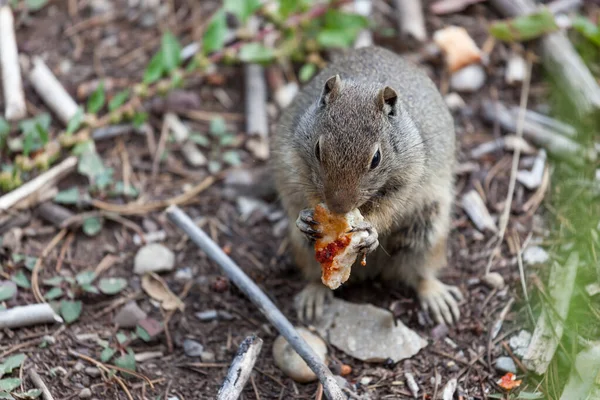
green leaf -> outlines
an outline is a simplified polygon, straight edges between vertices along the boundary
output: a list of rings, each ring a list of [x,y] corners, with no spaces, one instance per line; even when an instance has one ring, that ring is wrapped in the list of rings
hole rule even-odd
[[[83,107],[78,107],[78,108],[75,114],[69,121],[67,125],[66,135],[70,135],[76,132],[80,127],[83,121],[84,113]]]
[[[137,370],[136,369],[135,355],[130,349],[127,354],[120,357],[115,360],[114,364],[119,367],[122,368],[133,371]]]
[[[521,392],[517,395],[517,399],[527,400],[542,399],[544,398],[544,394],[543,393],[535,392],[537,393],[525,392]]]
[[[55,287],[50,290],[44,295],[44,298],[48,300],[54,300],[63,296],[63,290],[59,287]]]
[[[304,64],[301,68],[299,72],[299,78],[301,82],[306,82],[310,80],[313,77],[317,70],[317,66],[314,64],[310,63],[308,64]]]
[[[21,383],[21,379],[17,378],[8,378],[0,380],[0,391],[3,391],[10,392],[19,387]]]
[[[208,165],[208,169],[210,173],[215,174],[221,171],[222,167],[221,163],[218,161],[209,161]]]
[[[95,294],[99,294],[99,290],[94,286],[90,284],[83,284],[85,285],[81,285],[81,289],[85,292]]]
[[[42,113],[33,118],[21,121],[19,124],[19,127],[22,133],[31,132],[36,132],[36,125],[40,125],[45,131],[49,130],[51,123],[51,118],[50,114],[46,113]]]
[[[128,89],[126,89],[122,91],[117,93],[110,101],[108,105],[108,108],[111,112],[115,110],[125,103],[129,97],[130,93]]]
[[[224,10],[221,9],[215,13],[204,34],[203,39],[203,51],[205,55],[222,49],[224,45],[227,31],[226,15]]]
[[[99,281],[98,286],[101,292],[107,295],[112,295],[116,294],[120,292],[127,287],[128,284],[126,279],[122,278],[104,278]]]
[[[9,393],[5,391],[0,391],[0,399],[14,400],[14,397]]]
[[[105,168],[103,164],[102,160],[96,151],[94,143],[85,142],[88,143],[85,147],[81,144],[77,146],[77,152],[81,151],[78,163],[78,172],[83,175],[87,176],[91,183],[94,183],[97,178],[105,172]]]
[[[139,194],[138,190],[133,186],[130,184],[127,188],[126,190],[124,183],[125,182],[119,181],[115,183],[114,189],[111,193],[112,196],[124,195],[128,197],[132,197],[134,198],[138,196]]]
[[[48,2],[48,0],[26,0],[25,3],[28,10],[33,11],[37,11],[43,8]]]
[[[60,304],[60,312],[66,323],[69,324],[75,321],[80,317],[82,310],[82,301],[71,301],[63,300]]]
[[[31,285],[28,278],[22,270],[20,270],[12,277],[12,281],[18,285],[19,287],[27,289],[31,288]]]
[[[44,280],[43,283],[48,286],[60,286],[61,284],[64,280],[64,278],[60,276],[57,276],[52,278]]]
[[[10,374],[14,370],[20,367],[26,358],[25,354],[20,353],[10,357],[5,360],[0,366],[0,377],[6,374]]]
[[[162,64],[164,68],[167,72],[170,72],[176,68],[181,64],[181,46],[176,37],[170,32],[166,32],[162,37],[161,44],[161,51],[163,60]]]
[[[262,6],[260,0],[225,0],[224,5],[225,11],[229,12],[235,15],[239,18],[242,23],[246,22],[249,17],[257,10]]]
[[[236,137],[235,135],[227,134],[222,136],[221,135],[219,142],[220,146],[229,146],[235,143],[236,139]]]
[[[27,256],[26,255],[24,265],[29,271],[33,271],[33,270],[38,259],[37,257]]]
[[[61,204],[77,204],[80,200],[79,191],[77,187],[73,187],[59,192],[54,198],[54,202]]]
[[[34,399],[39,397],[42,393],[43,392],[39,389],[31,389],[26,392],[18,393],[14,393],[14,394],[18,399],[25,400]]]
[[[136,332],[137,336],[141,338],[142,340],[146,342],[150,342],[152,339],[150,335],[144,328],[139,325],[137,325],[136,328]]]
[[[92,283],[96,277],[96,275],[94,271],[85,271],[81,272],[76,275],[76,279],[77,283],[81,286],[86,285],[88,285]]]
[[[84,233],[89,236],[94,236],[98,234],[102,229],[102,219],[98,217],[89,217],[84,220],[82,228]]]
[[[4,119],[0,117],[0,150],[4,147],[8,137],[10,133],[11,128],[7,121]]]
[[[299,8],[300,2],[296,0],[280,0],[279,3],[279,13],[283,18],[287,18],[290,14],[295,13]]]
[[[572,25],[574,29],[597,46],[600,46],[600,28],[589,19],[583,16],[577,16],[572,20]]]
[[[134,127],[139,128],[145,123],[148,117],[148,114],[145,112],[139,112],[134,115],[133,119],[132,123],[133,122]]]
[[[540,11],[508,20],[495,22],[490,27],[490,33],[495,37],[500,40],[508,42],[520,42],[532,40],[551,32],[558,30],[559,28],[551,11],[543,7]]]
[[[111,359],[116,352],[116,350],[109,347],[106,347],[102,352],[100,357],[102,362],[106,363],[107,362]]]
[[[275,58],[275,54],[274,50],[263,45],[259,43],[248,43],[241,47],[239,54],[239,57],[242,62],[253,63],[267,63]]]
[[[162,51],[158,51],[151,60],[146,69],[144,73],[143,79],[143,83],[148,84],[154,83],[162,77],[165,69],[163,56]]]
[[[199,133],[191,133],[189,137],[190,140],[195,143],[203,147],[209,147],[210,145],[210,140],[205,136]]]
[[[317,41],[320,46],[327,48],[344,48],[349,47],[352,43],[354,36],[349,32],[343,30],[331,29],[323,29],[317,36]]]
[[[232,150],[224,153],[223,153],[222,157],[223,161],[231,166],[239,166],[241,163],[240,154],[236,151]]]
[[[104,83],[105,82],[101,81],[97,88],[91,95],[89,99],[87,104],[88,112],[95,114],[104,106],[106,98],[104,88]]]
[[[227,127],[225,121],[222,117],[219,116],[212,119],[210,122],[209,132],[213,135],[218,137],[223,135],[228,132],[227,131]]]
[[[2,302],[12,298],[17,292],[17,287],[7,281],[3,281],[5,282],[0,282],[0,302]]]
[[[126,334],[122,332],[118,332],[116,335],[117,341],[121,344],[125,343],[128,339],[128,338]]]

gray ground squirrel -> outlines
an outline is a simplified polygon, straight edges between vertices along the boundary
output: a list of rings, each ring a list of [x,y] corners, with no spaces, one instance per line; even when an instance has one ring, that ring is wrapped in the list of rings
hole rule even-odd
[[[290,224],[289,234],[294,260],[310,284],[295,298],[300,319],[318,318],[332,292],[320,282],[321,269],[315,258],[313,243],[319,235],[319,226],[311,217],[315,203],[324,201],[333,212],[344,213],[358,207],[366,221],[360,228],[368,231],[369,235],[360,245],[368,254],[366,267],[359,265],[360,256],[352,269],[350,281],[378,278],[385,283],[403,283],[415,289],[422,307],[432,315],[436,321],[451,324],[459,319],[458,302],[463,299],[459,289],[442,283],[435,275],[446,263],[446,245],[449,232],[454,191],[455,135],[453,118],[435,85],[424,72],[389,50],[375,46],[347,51],[329,64],[307,84],[281,116],[272,147],[275,185],[289,218],[297,223]]]

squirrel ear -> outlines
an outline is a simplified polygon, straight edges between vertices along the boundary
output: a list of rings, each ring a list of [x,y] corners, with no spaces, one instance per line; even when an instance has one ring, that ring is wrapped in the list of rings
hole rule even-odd
[[[329,78],[325,83],[323,91],[321,97],[321,105],[327,105],[337,95],[339,91],[341,78],[338,73],[336,75]]]
[[[380,109],[390,116],[395,115],[396,107],[398,96],[397,92],[392,88],[387,86],[380,91],[378,98],[378,102]]]

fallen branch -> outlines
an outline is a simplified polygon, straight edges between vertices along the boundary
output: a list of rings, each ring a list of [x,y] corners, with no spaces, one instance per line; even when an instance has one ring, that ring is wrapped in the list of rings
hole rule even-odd
[[[16,189],[0,197],[0,211],[4,211],[8,210],[17,203],[46,188],[53,186],[61,179],[73,171],[77,165],[77,157],[73,156],[66,159],[62,162],[54,167]]]
[[[37,215],[54,226],[58,228],[62,228],[63,222],[75,216],[75,214],[68,209],[60,205],[50,202],[46,202],[39,205],[36,210]]]
[[[489,230],[496,233],[498,230],[483,200],[477,191],[473,189],[463,196],[461,204],[462,207],[473,222],[478,230],[482,232]]]
[[[39,304],[34,304],[23,306],[14,307],[4,311],[0,312],[0,329],[6,328],[10,329],[51,323],[62,323],[63,321],[61,317],[57,315],[50,305],[46,303]]]
[[[10,6],[7,4],[0,7],[0,61],[2,73],[2,83],[5,106],[5,116],[8,121],[23,119],[27,112],[18,55],[14,25],[14,17]]]
[[[167,214],[170,220],[188,235],[198,247],[202,249],[212,260],[216,262],[228,277],[259,309],[302,358],[317,376],[323,385],[326,396],[331,400],[345,399],[345,396],[337,384],[330,370],[321,361],[312,349],[298,333],[289,321],[269,298],[223,251],[218,245],[207,236],[205,232],[198,228],[190,218],[182,210],[175,206],[170,206],[167,210]]]
[[[426,41],[427,37],[423,12],[423,8],[421,0],[395,0],[396,9],[397,9],[399,29],[401,38],[405,39],[407,38],[421,42]]]
[[[41,377],[34,368],[31,368],[28,373],[29,377],[34,385],[39,389],[42,391],[42,395],[45,400],[54,400],[54,399],[51,393],[48,388],[45,384]]]
[[[600,107],[600,88],[595,79],[564,33],[560,32],[554,32],[541,38],[542,61],[549,73],[554,76],[568,97],[575,105],[574,109],[583,117],[590,116],[597,112]],[[535,12],[537,8],[534,0],[489,0],[492,5],[507,17],[514,17]]]
[[[246,338],[240,345],[223,383],[218,393],[218,400],[234,400],[238,399],[246,384],[250,376],[262,347],[263,340],[253,335]]]
[[[563,267],[555,261],[551,268],[548,286],[548,299],[552,304],[545,305],[537,321],[533,336],[523,360],[523,364],[530,370],[540,375],[545,373],[554,355],[562,336],[564,328],[563,324],[568,315],[569,307],[579,264],[579,258],[578,253],[572,252]]]
[[[77,104],[54,75],[41,58],[35,56],[32,61],[33,67],[29,74],[29,79],[33,87],[49,108],[53,110],[66,127],[69,122],[77,112],[78,108]]]

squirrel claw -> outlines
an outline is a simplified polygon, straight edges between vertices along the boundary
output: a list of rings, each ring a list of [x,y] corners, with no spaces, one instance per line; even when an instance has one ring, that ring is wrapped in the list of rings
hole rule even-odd
[[[351,230],[351,232],[364,231],[368,232],[368,236],[362,239],[360,243],[355,246],[355,249],[359,252],[369,253],[374,251],[379,245],[378,234],[372,226],[366,222],[362,222]]]
[[[317,320],[321,318],[324,312],[325,303],[333,297],[333,292],[319,282],[314,282],[308,284],[301,292],[297,294],[294,300],[298,319],[301,321],[308,321]]]
[[[314,209],[305,209],[300,212],[298,217],[296,221],[296,225],[301,232],[306,236],[308,240],[312,242],[321,237],[321,233],[317,226],[319,225],[317,221],[314,220]]]
[[[460,313],[458,303],[463,300],[463,296],[457,287],[446,285],[434,278],[424,280],[419,287],[418,293],[421,306],[425,312],[430,313],[433,317],[436,323],[440,324],[445,323],[450,326],[459,321],[460,317]]]

